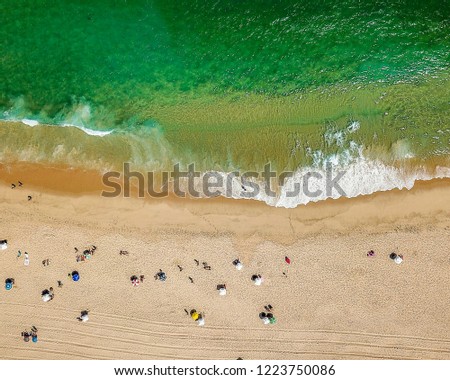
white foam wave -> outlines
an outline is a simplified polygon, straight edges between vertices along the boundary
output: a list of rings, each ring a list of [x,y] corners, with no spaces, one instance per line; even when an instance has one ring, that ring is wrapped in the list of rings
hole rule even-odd
[[[339,172],[344,173],[337,183],[342,188],[343,194],[330,186],[327,190],[327,172],[323,169],[309,167],[300,169],[285,181],[284,185],[278,188],[271,186],[276,194],[269,195],[265,188],[265,183],[261,180],[250,179],[259,186],[260,192],[252,192],[253,188],[242,182],[241,177],[234,177],[231,173],[215,172],[216,177],[221,177],[222,181],[212,181],[221,185],[209,190],[220,192],[221,196],[236,199],[251,199],[261,201],[271,206],[277,207],[292,208],[312,202],[316,202],[328,199],[336,199],[342,197],[351,198],[396,189],[411,189],[417,180],[429,180],[437,178],[450,178],[450,167],[438,167],[433,171],[421,168],[412,172],[405,168],[399,168],[387,165],[379,161],[370,161],[361,156],[348,166],[333,166],[329,178],[336,178]],[[202,190],[202,181],[198,178],[193,187],[206,197]],[[316,174],[309,178],[307,188],[304,187],[304,181],[312,172]]]
[[[71,127],[76,128],[80,130],[89,135],[94,136],[103,137],[112,133],[113,131],[114,130],[104,131],[94,130],[87,128],[83,126],[72,124],[66,123],[62,123],[64,124],[57,125],[55,126],[66,127]],[[36,126],[41,125],[37,120],[29,119],[22,119],[18,120],[14,119],[4,119],[7,121],[11,121],[15,122],[19,121],[22,123],[31,127],[35,127]],[[56,125],[50,124],[44,124],[47,125],[54,126]]]
[[[72,127],[77,128],[81,130],[87,134],[92,136],[96,136],[103,137],[112,133],[114,131],[103,131],[93,130],[85,127],[66,123],[61,125],[63,127]]]
[[[27,125],[33,127],[40,124],[39,123],[39,122],[35,120],[27,119],[22,119],[21,121],[22,123]]]

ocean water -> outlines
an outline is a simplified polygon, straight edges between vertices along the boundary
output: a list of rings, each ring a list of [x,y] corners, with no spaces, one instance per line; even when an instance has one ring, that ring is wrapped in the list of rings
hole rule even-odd
[[[301,175],[311,170],[322,171],[327,163],[340,170],[348,170],[345,180],[348,197],[413,185],[414,180],[449,176],[450,128],[450,1],[363,1],[217,0],[213,1],[105,0],[80,1],[4,0],[0,2],[0,135],[0,158],[2,162],[24,161],[92,168],[102,171],[121,168],[124,161],[142,170],[166,170],[176,163],[186,166],[193,162],[203,172],[260,171],[268,161],[278,171],[289,170]],[[257,198],[275,206],[293,207],[311,201],[301,197],[286,199],[281,188],[276,199]]]

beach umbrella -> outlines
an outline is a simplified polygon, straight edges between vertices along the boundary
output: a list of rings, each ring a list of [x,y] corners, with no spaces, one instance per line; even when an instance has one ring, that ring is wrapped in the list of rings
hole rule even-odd
[[[262,278],[258,276],[257,276],[253,278],[253,281],[255,285],[260,286],[262,283]]]
[[[220,288],[219,289],[219,295],[223,296],[226,295],[227,291],[226,288],[222,287]]]
[[[89,319],[89,317],[87,313],[85,313],[81,315],[80,320],[83,322],[87,322]]]
[[[204,318],[203,317],[199,317],[197,320],[198,325],[200,326],[204,326],[205,322]]]
[[[197,321],[200,317],[199,313],[198,313],[195,311],[191,313],[191,316],[194,321]]]
[[[237,259],[233,261],[233,265],[235,266],[237,270],[241,270],[243,268],[243,264],[241,263],[239,259]]]
[[[7,290],[11,290],[13,287],[13,281],[10,279],[6,279],[5,282],[5,289]]]
[[[72,274],[72,280],[76,282],[79,281],[80,277],[78,272],[77,271],[73,271]]]
[[[140,280],[136,277],[137,278],[133,278],[132,281],[131,280],[133,286],[136,287],[140,285]]]
[[[403,260],[403,258],[401,256],[397,255],[397,256],[394,260],[395,263],[397,264],[401,264]]]
[[[285,261],[287,264],[291,264],[291,261],[289,257],[285,256]]]
[[[0,249],[2,250],[6,250],[8,248],[7,241],[5,240],[1,241],[0,242]]]
[[[271,324],[275,324],[276,322],[276,318],[272,316],[273,317],[269,318],[270,325]]]
[[[32,335],[32,341],[33,343],[37,343],[38,339],[37,335]]]
[[[159,280],[164,282],[165,280],[166,282],[167,276],[165,272],[159,272],[158,274],[158,278]]]
[[[265,325],[270,323],[270,322],[269,318],[265,317],[263,318],[262,319],[264,325],[265,323]]]
[[[51,300],[52,298],[50,294],[48,293],[44,293],[42,296],[42,300],[45,302],[47,302]]]

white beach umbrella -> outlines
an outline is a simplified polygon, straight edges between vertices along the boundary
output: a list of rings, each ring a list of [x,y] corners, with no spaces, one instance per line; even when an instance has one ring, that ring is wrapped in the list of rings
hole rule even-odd
[[[237,262],[235,266],[237,270],[241,270],[243,268],[243,264],[241,262]]]
[[[47,302],[51,300],[52,298],[50,294],[48,293],[46,293],[42,295],[42,300],[45,302]]]
[[[219,295],[224,296],[228,293],[227,292],[226,288],[222,287],[220,288],[219,289]]]
[[[270,323],[270,319],[268,317],[264,317],[263,319],[262,317],[262,320],[265,325]]]
[[[205,322],[205,321],[203,317],[199,317],[201,318],[197,319],[197,322],[199,326],[204,326]]]
[[[262,283],[262,278],[260,277],[255,277],[254,280],[253,279],[255,285],[260,286]]]
[[[89,317],[87,313],[85,313],[81,315],[80,320],[83,322],[87,322],[89,319]]]
[[[8,246],[6,242],[2,242],[1,244],[0,242],[0,248],[1,250],[5,250],[9,247]]]
[[[398,255],[394,260],[395,263],[397,264],[401,264],[403,260],[403,259],[402,257]]]

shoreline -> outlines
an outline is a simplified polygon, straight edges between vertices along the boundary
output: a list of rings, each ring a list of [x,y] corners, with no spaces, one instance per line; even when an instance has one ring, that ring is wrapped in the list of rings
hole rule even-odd
[[[423,181],[417,181],[413,189],[396,189],[350,198],[328,199],[291,208],[277,208],[260,201],[251,199],[235,199],[222,197],[193,199],[176,197],[172,194],[165,198],[105,198],[100,195],[101,188],[100,178],[96,171],[59,168],[49,168],[34,164],[16,165],[9,169],[0,163],[0,183],[4,189],[0,193],[0,199],[7,203],[20,202],[25,208],[28,204],[25,198],[29,195],[33,196],[30,206],[41,208],[44,214],[60,216],[61,209],[73,208],[75,204],[84,205],[95,203],[99,213],[114,213],[114,209],[126,210],[132,213],[146,212],[150,215],[157,213],[158,219],[142,220],[138,223],[125,219],[135,227],[145,226],[156,230],[165,228],[174,229],[181,228],[191,232],[196,232],[198,222],[207,232],[232,234],[238,237],[251,236],[258,241],[269,239],[280,242],[292,243],[301,236],[309,236],[317,233],[325,227],[332,233],[346,233],[363,228],[368,231],[384,228],[388,231],[392,222],[403,221],[409,225],[418,214],[425,220],[436,220],[435,216],[450,212],[450,179],[446,178]],[[8,184],[20,179],[25,183],[23,188],[10,189]],[[78,222],[78,216],[72,212],[65,215]],[[279,225],[276,229],[271,228],[271,224]],[[228,222],[237,217],[235,224]],[[179,221],[187,220],[186,225]]]

